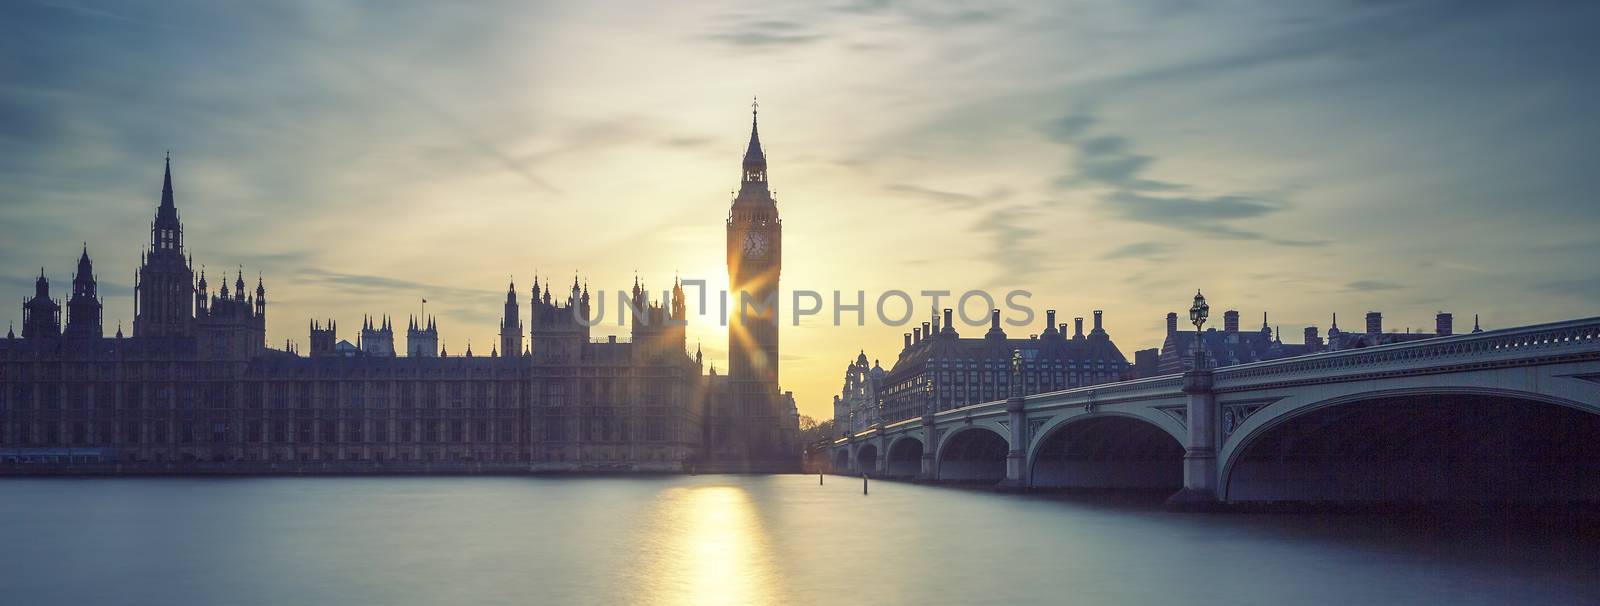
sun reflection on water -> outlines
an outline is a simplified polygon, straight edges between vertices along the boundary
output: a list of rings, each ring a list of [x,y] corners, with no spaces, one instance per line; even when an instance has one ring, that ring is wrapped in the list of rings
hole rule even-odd
[[[743,488],[732,486],[697,486],[673,489],[662,493],[654,518],[641,541],[642,577],[638,585],[639,594],[633,603],[672,605],[766,604],[775,602],[781,594],[778,587],[779,577],[766,535],[750,497]]]

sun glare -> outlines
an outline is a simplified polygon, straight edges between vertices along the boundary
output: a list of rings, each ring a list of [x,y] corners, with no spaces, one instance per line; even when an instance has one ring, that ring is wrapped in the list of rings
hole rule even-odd
[[[748,494],[743,489],[732,486],[698,486],[671,490],[662,494],[648,544],[642,549],[645,593],[636,603],[697,606],[771,603],[779,595],[777,570],[762,526]]]

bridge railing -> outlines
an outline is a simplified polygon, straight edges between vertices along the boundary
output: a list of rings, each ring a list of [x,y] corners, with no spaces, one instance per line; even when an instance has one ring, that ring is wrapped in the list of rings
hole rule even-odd
[[[1600,317],[1474,333],[1463,334],[1335,352],[1331,352],[1218,368],[1213,372],[1219,388],[1228,384],[1247,383],[1294,374],[1322,374],[1359,368],[1378,370],[1454,363],[1469,357],[1476,361],[1491,362],[1569,352],[1600,352]]]
[[[1522,358],[1585,352],[1600,353],[1600,316],[1567,321],[1456,335],[1230,366],[1214,369],[1217,388],[1238,387],[1290,378],[1295,375],[1327,375],[1358,368],[1376,371],[1452,364],[1467,359],[1489,363]],[[1069,405],[1151,395],[1165,395],[1181,391],[1183,378],[1180,373],[1113,383],[1088,386],[1025,396],[1028,406]],[[1004,399],[937,412],[937,418],[963,417],[1004,407]],[[884,430],[896,430],[906,425],[920,423],[920,416],[889,424]],[[875,436],[876,428],[855,435],[861,437]],[[845,443],[842,437],[834,443]]]

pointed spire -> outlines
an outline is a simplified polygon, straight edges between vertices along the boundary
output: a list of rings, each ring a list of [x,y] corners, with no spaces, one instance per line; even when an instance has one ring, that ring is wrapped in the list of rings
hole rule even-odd
[[[1474,324],[1473,333],[1478,333],[1483,332],[1479,323],[1479,315],[1474,313]]]
[[[175,208],[170,161],[170,149],[166,155],[162,196],[160,207],[164,209],[167,208]]]
[[[744,181],[766,181],[766,173],[767,165],[765,155],[759,140],[758,125],[758,103],[753,96],[752,107],[752,128],[750,138],[743,161]]]

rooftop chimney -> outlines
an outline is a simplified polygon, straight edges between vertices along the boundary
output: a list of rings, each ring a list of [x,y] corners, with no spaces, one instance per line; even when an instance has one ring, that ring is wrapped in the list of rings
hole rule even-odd
[[[1230,334],[1239,332],[1239,312],[1235,310],[1229,310],[1224,313],[1224,331]]]
[[[1373,335],[1382,334],[1382,316],[1380,312],[1370,311],[1366,315],[1366,333]]]
[[[1084,338],[1083,327],[1084,318],[1080,317],[1076,317],[1074,320],[1075,328],[1075,333],[1074,338]]]
[[[922,339],[931,339],[934,335],[931,329],[930,323],[924,322],[922,325]]]
[[[1000,327],[1000,309],[993,309],[991,312],[991,330],[998,330]]]
[[[904,341],[903,349],[909,349],[912,344],[912,333],[903,333],[903,343]]]
[[[1102,310],[1093,310],[1094,325],[1093,332],[1096,333],[1104,333],[1102,320],[1103,312]]]
[[[953,311],[950,307],[943,310],[943,323],[946,331],[954,331],[953,324]]]
[[[1177,314],[1174,312],[1169,312],[1166,317],[1166,333],[1170,335],[1177,333]]]
[[[1056,310],[1052,309],[1046,311],[1046,315],[1047,317],[1046,322],[1047,330],[1051,327],[1056,326]]]
[[[1438,336],[1448,336],[1453,334],[1453,314],[1445,312],[1438,312],[1436,315],[1436,332]]]
[[[922,339],[922,328],[918,327],[914,327],[913,332],[913,344],[918,344]]]

